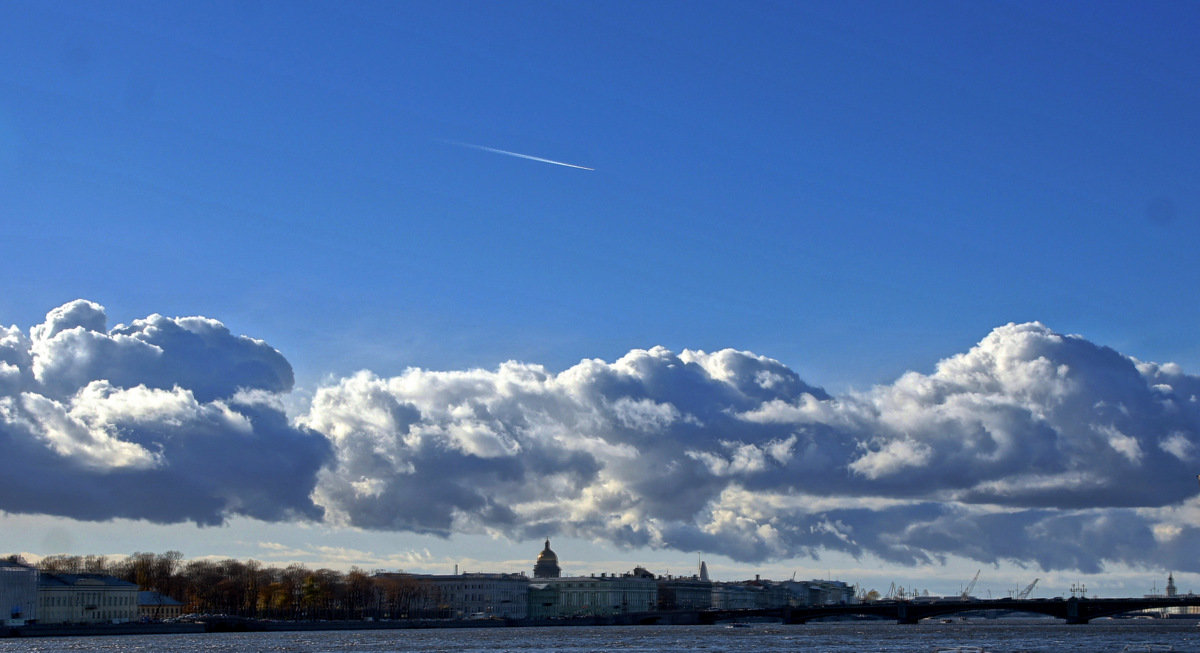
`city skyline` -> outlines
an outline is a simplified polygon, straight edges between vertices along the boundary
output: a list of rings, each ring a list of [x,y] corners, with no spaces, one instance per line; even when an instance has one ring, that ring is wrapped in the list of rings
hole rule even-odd
[[[404,574],[418,576],[522,576],[536,582],[540,573],[552,578],[621,577],[647,572],[660,580],[681,580],[694,579],[721,584],[802,582],[807,583],[833,582],[850,588],[861,598],[869,594],[868,600],[899,598],[933,597],[956,598],[965,594],[973,598],[1005,598],[1037,596],[1033,591],[1040,585],[1044,590],[1038,594],[1063,597],[1076,596],[1104,597],[1084,582],[1073,581],[1069,587],[1057,588],[1052,573],[1050,588],[1039,576],[1023,587],[1016,586],[993,590],[987,582],[975,589],[983,569],[977,570],[975,575],[956,590],[940,594],[918,584],[906,585],[892,580],[886,588],[845,581],[827,574],[821,578],[801,578],[795,570],[790,577],[771,577],[758,573],[726,578],[714,578],[709,574],[707,562],[699,557],[693,570],[673,573],[648,569],[639,564],[619,571],[580,571],[576,570],[539,572],[543,559],[540,551],[537,557],[528,561],[528,569],[514,570],[512,561],[505,563],[505,570],[460,568],[456,562],[452,571],[411,570],[395,568],[366,568],[356,563],[343,567],[335,566],[335,571],[353,571],[374,575]],[[294,565],[312,573],[316,568],[298,562],[284,564],[217,556],[191,558],[178,551],[151,552],[141,551],[129,555],[63,554],[48,556],[33,554],[18,557],[17,563],[40,566],[47,563],[55,573],[89,573],[102,575],[113,572],[126,562],[148,557],[170,558],[178,565],[187,565],[193,562],[256,562],[264,567],[277,570]],[[1192,595],[1192,591],[1179,592],[1174,584],[1174,574],[1169,573],[1161,589],[1156,580],[1146,596]],[[544,547],[551,548],[548,539]],[[98,564],[94,569],[88,565]]]
[[[608,573],[640,565],[670,573],[702,555],[714,576],[831,577],[880,589],[893,582],[952,594],[982,567],[981,586],[999,593],[1040,577],[1050,593],[1080,582],[1102,593],[1140,595],[1173,570],[1181,591],[1200,586],[1200,486],[1200,311],[1195,243],[1200,241],[1200,153],[1194,109],[1200,84],[1200,9],[1193,5],[1102,6],[817,4],[390,3],[153,5],[16,2],[0,8],[13,36],[0,46],[0,236],[0,444],[0,552],[129,554],[137,550],[446,573],[456,565],[519,571],[532,542],[563,541],[564,568]]]

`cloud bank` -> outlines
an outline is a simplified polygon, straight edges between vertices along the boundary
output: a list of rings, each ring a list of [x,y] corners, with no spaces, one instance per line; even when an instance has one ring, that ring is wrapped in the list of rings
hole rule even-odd
[[[233,335],[217,321],[197,317],[167,318],[157,314],[106,331],[107,317],[101,305],[79,299],[53,310],[26,334],[16,327],[0,328],[0,451],[0,510],[50,514],[88,520],[128,517],[163,522],[191,521],[215,525],[236,514],[268,520],[295,518],[320,519],[324,511],[309,498],[317,471],[331,453],[325,437],[289,424],[277,394],[292,389],[292,367],[277,351],[260,341]]]
[[[279,408],[278,394],[291,389],[291,368],[281,355],[263,342],[233,335],[212,319],[151,317],[106,332],[103,308],[78,300],[53,311],[26,335],[15,327],[0,332],[0,439],[16,454],[6,460],[0,509],[96,519],[118,516],[213,523],[235,513],[266,519],[306,518],[368,529],[429,533],[486,532],[524,540],[562,533],[622,545],[720,553],[745,562],[813,555],[833,550],[905,564],[934,562],[949,555],[1095,573],[1108,562],[1200,571],[1192,552],[1199,543],[1196,462],[1200,454],[1200,380],[1171,364],[1144,363],[1076,336],[1058,334],[1038,323],[999,326],[970,350],[939,362],[932,374],[907,373],[891,384],[835,398],[777,361],[744,351],[634,350],[616,361],[586,360],[557,374],[539,365],[509,362],[494,370],[436,371],[412,369],[392,378],[363,371],[318,389],[308,410],[289,425]],[[144,499],[147,488],[188,498],[168,507]]]

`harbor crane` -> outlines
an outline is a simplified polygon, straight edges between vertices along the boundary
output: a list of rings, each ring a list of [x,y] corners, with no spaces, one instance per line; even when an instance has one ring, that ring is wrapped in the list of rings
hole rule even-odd
[[[1030,594],[1041,578],[1036,578],[1019,593],[1014,597],[1019,600],[1023,600],[1027,599]]]
[[[973,578],[962,593],[960,598],[963,600],[968,600],[972,597],[969,596],[974,589],[980,574],[981,570],[977,570],[977,571]]]

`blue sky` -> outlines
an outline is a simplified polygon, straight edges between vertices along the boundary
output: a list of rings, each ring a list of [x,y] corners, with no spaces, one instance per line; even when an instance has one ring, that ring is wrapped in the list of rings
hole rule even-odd
[[[291,413],[304,413],[309,396],[361,369],[389,378],[412,366],[433,370],[491,369],[513,359],[560,372],[590,357],[612,362],[634,349],[748,350],[772,358],[833,395],[894,383],[906,370],[930,374],[939,360],[968,351],[998,325],[1035,321],[1144,361],[1175,362],[1188,374],[1200,373],[1197,243],[1200,239],[1200,43],[1200,9],[1189,3],[606,3],[87,3],[13,2],[0,8],[0,226],[1,323],[27,331],[54,308],[80,297],[104,305],[110,327],[151,315],[206,316],[277,348],[296,372]],[[594,168],[574,169],[462,147],[463,142]],[[4,539],[9,548],[36,551],[39,544]]]

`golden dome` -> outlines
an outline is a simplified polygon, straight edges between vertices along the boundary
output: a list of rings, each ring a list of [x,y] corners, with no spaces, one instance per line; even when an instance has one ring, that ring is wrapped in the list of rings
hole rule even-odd
[[[537,563],[548,562],[553,562],[557,563],[558,559],[556,554],[550,548],[549,541],[548,538],[545,542],[545,549],[539,553],[537,557]]]
[[[547,539],[543,550],[538,554],[534,570],[534,578],[560,578],[561,570],[558,563],[558,556],[550,549],[549,540]]]

